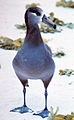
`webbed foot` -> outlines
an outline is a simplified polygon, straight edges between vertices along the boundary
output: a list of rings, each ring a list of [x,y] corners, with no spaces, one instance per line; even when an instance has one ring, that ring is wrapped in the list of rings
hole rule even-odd
[[[48,109],[43,109],[45,110],[39,111],[38,112],[33,114],[34,115],[38,115],[42,117],[43,118],[48,117],[50,112],[49,113]]]
[[[34,111],[32,110],[26,106],[21,106],[23,107],[19,107],[9,111],[12,112],[18,112],[22,114],[24,113],[28,113],[26,112],[32,113]]]

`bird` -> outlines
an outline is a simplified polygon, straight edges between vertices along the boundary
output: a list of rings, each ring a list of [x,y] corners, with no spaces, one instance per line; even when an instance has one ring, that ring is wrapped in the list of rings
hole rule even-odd
[[[45,22],[43,23],[47,24],[55,29],[56,29],[56,24],[48,19],[48,17],[44,14],[43,10],[39,7],[29,7],[26,11],[24,16],[25,20],[26,28],[27,26],[26,36],[24,40],[24,42],[20,49],[18,51],[12,62],[13,67],[16,75],[22,84],[23,86],[24,101],[24,105],[21,107],[16,108],[10,111],[22,113],[33,112],[35,112],[28,107],[27,108],[26,101],[26,87],[29,86],[28,83],[29,80],[34,80],[39,79],[43,82],[45,90],[45,106],[44,110],[40,111],[36,113],[33,113],[33,115],[38,115],[42,117],[43,118],[47,117],[49,115],[49,111],[47,107],[47,94],[48,96],[47,89],[49,84],[52,79],[53,76],[55,71],[55,64],[53,59],[52,58],[52,52],[49,46],[43,42],[40,31],[39,27],[39,23],[41,22]]]

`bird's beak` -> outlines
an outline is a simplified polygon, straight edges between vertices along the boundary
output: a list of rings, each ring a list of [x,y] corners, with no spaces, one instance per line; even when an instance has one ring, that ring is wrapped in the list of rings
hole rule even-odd
[[[43,23],[47,24],[55,29],[56,29],[56,24],[48,19],[45,14],[44,14],[42,18],[42,22],[45,22]]]

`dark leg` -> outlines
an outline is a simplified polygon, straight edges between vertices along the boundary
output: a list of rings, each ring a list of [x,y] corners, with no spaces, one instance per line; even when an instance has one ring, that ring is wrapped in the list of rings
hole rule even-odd
[[[23,90],[24,100],[24,107],[26,107],[26,88],[24,86]]]
[[[47,110],[47,98],[48,92],[47,94],[47,89],[45,89],[45,110]]]
[[[45,89],[45,106],[44,110],[40,111],[36,113],[34,113],[34,115],[38,115],[42,117],[43,118],[48,117],[49,116],[49,112],[47,108],[47,97],[48,93],[47,95],[47,89]]]
[[[23,90],[24,98],[24,105],[21,107],[16,108],[10,111],[11,112],[18,112],[24,114],[22,113],[33,112],[31,109],[26,106],[26,90],[25,86]]]

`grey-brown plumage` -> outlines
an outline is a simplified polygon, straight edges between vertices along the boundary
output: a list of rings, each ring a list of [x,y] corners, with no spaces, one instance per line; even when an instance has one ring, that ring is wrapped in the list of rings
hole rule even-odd
[[[38,25],[39,22],[41,17],[42,17],[42,23],[43,22],[47,24],[52,26],[52,27],[56,28],[56,25],[52,22],[50,22],[46,16],[45,15],[45,14],[42,16],[43,11],[41,11],[43,10],[37,7],[31,7],[29,8],[28,8],[25,14],[25,20],[27,28],[27,31],[25,39],[23,44],[19,51],[17,53],[14,59],[13,60],[13,67],[17,76],[21,82],[24,88],[24,106],[22,107],[16,108],[13,110],[11,111],[19,111],[20,113],[24,113],[32,110],[30,109],[26,106],[25,96],[26,90],[26,88],[24,87],[28,86],[28,79],[41,79],[44,85],[45,89],[45,109],[43,111],[36,114],[34,115],[39,115],[44,118],[48,116],[49,112],[47,108],[47,88],[53,76],[55,68],[55,66],[54,62],[52,58],[52,53],[50,48],[43,42]]]

